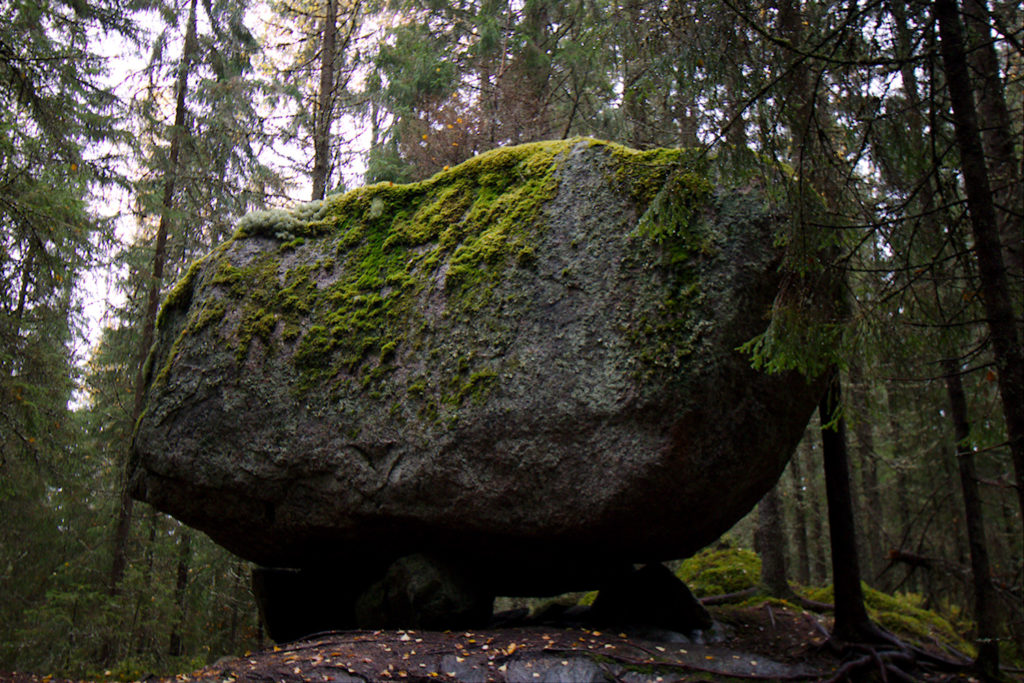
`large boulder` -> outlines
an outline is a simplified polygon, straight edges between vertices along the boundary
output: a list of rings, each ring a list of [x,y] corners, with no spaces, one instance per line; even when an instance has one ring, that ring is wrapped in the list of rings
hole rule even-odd
[[[351,565],[380,568],[378,579],[398,558],[425,553],[487,578],[489,591],[510,595],[587,589],[637,563],[687,556],[718,536],[746,513],[778,478],[814,407],[821,389],[798,375],[756,372],[737,347],[764,331],[782,277],[776,235],[781,220],[756,181],[728,184],[692,152],[673,150],[639,152],[591,139],[523,145],[486,153],[417,184],[376,184],[290,211],[259,212],[243,218],[234,237],[192,266],[164,303],[149,364],[145,413],[136,427],[130,473],[134,495],[192,525],[243,558],[271,567],[314,568]]]

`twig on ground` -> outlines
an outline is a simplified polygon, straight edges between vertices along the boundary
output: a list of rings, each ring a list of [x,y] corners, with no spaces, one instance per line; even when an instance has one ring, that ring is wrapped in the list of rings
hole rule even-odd
[[[700,603],[706,606],[710,606],[724,604],[732,602],[737,602],[753,596],[757,595],[758,589],[756,586],[736,592],[699,598]]]

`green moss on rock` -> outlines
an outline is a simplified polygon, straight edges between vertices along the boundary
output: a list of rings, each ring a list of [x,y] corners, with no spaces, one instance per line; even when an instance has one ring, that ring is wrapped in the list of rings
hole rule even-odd
[[[700,293],[682,262],[701,245],[687,228],[711,187],[696,171],[695,154],[680,150],[637,151],[609,143],[580,139],[530,144],[494,150],[421,182],[404,185],[381,183],[294,208],[254,212],[241,219],[233,239],[210,256],[209,284],[225,298],[226,305],[192,312],[181,334],[190,334],[225,318],[224,310],[239,309],[242,316],[217,328],[234,347],[238,363],[244,361],[255,338],[270,352],[276,344],[289,344],[302,391],[345,376],[355,376],[364,387],[387,375],[381,369],[400,361],[404,351],[421,355],[441,350],[424,346],[422,335],[431,333],[417,304],[425,290],[444,293],[445,315],[472,319],[483,309],[503,305],[493,295],[509,267],[528,268],[538,259],[537,246],[548,224],[544,209],[559,192],[558,168],[567,154],[582,142],[605,149],[610,182],[634,202],[643,219],[638,239],[654,243],[671,257],[662,260],[682,273],[656,314],[640,321],[627,332],[643,352],[642,365],[674,369],[688,353],[685,344],[651,348],[647,340],[656,337],[685,338],[685,330],[674,329]],[[424,402],[419,411],[439,417],[438,408],[456,409],[469,399],[478,401],[499,383],[500,368],[477,364],[470,368],[450,367],[451,378],[434,391],[409,392],[409,396]],[[254,237],[278,241],[278,249],[262,250],[245,260],[230,252],[232,244]],[[197,271],[194,264],[165,307],[190,298]]]
[[[899,635],[917,638],[924,642],[930,642],[934,639],[948,644],[960,651],[974,655],[974,646],[965,640],[946,618],[934,611],[922,608],[923,599],[918,595],[907,593],[891,595],[876,590],[862,582],[862,589],[869,616],[881,626]],[[830,603],[835,599],[832,585],[810,591],[806,597],[816,601]]]
[[[755,587],[760,583],[761,561],[757,554],[748,549],[728,546],[704,549],[682,563],[676,574],[694,593],[698,597],[733,593]]]

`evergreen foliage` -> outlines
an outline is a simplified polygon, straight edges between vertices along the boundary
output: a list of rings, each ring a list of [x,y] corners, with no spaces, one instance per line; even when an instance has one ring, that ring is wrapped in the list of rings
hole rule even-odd
[[[1021,246],[1024,67],[1022,10],[1017,4],[943,0],[944,19],[963,24],[960,48],[940,36],[932,3],[892,0],[867,5],[814,1],[522,0],[300,0],[267,4],[203,0],[195,43],[186,47],[189,2],[14,0],[0,6],[0,589],[0,669],[124,676],[178,670],[260,644],[244,565],[172,520],[142,508],[127,530],[127,572],[116,596],[107,591],[111,529],[121,487],[121,461],[131,434],[135,379],[158,223],[167,220],[166,270],[156,292],[166,292],[191,261],[230,235],[244,213],[307,198],[317,172],[328,194],[356,181],[418,181],[496,146],[584,134],[644,148],[685,146],[729,160],[744,183],[764,187],[795,220],[780,239],[797,274],[777,302],[767,331],[742,349],[764,371],[841,372],[845,399],[838,414],[849,426],[854,512],[868,608],[885,624],[878,591],[913,591],[924,605],[968,613],[973,609],[968,532],[957,464],[969,456],[975,466],[1004,654],[1024,642],[1022,514],[1012,450],[1021,443],[1011,396],[1019,396],[1024,307]],[[811,428],[779,490],[792,575],[817,586],[829,582],[820,436]],[[699,592],[713,593],[759,581],[748,550],[731,549],[744,576],[715,575],[708,550],[683,566]],[[105,272],[116,293],[94,349],[86,348],[86,275]],[[1000,240],[981,264],[976,222],[979,172],[991,182],[989,216]],[[964,388],[968,430],[954,433],[945,368],[954,367]],[[954,96],[961,111],[970,99],[978,123],[976,145],[966,147]],[[174,126],[176,85],[186,57],[189,74],[181,125]],[[843,301],[826,319],[809,319],[808,296]],[[139,74],[123,75],[111,45],[147,64]],[[120,221],[101,218],[118,191],[129,198]],[[321,38],[332,6],[336,36],[331,57]],[[769,158],[785,182],[750,171]],[[733,531],[743,547],[751,545],[752,520]],[[992,265],[1002,259],[1006,285],[991,285]],[[992,294],[1005,297],[993,329]],[[169,149],[177,136],[180,154],[172,164]]]

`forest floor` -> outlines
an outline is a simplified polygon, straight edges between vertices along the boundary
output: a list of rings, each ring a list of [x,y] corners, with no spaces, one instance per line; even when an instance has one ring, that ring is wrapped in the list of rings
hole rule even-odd
[[[224,658],[203,669],[167,678],[149,677],[144,681],[174,683],[222,683],[245,682],[275,683],[455,680],[459,681],[532,682],[622,681],[629,683],[684,681],[777,680],[829,680],[845,663],[826,645],[829,617],[767,602],[745,607],[725,606],[710,609],[721,628],[713,644],[699,644],[657,633],[620,632],[550,626],[535,626],[459,632],[381,631],[333,632],[235,658]],[[972,680],[966,672],[918,670],[911,672],[912,680]],[[0,672],[1,683],[66,683],[50,676]],[[952,657],[935,643],[914,643],[919,647],[946,658]]]

